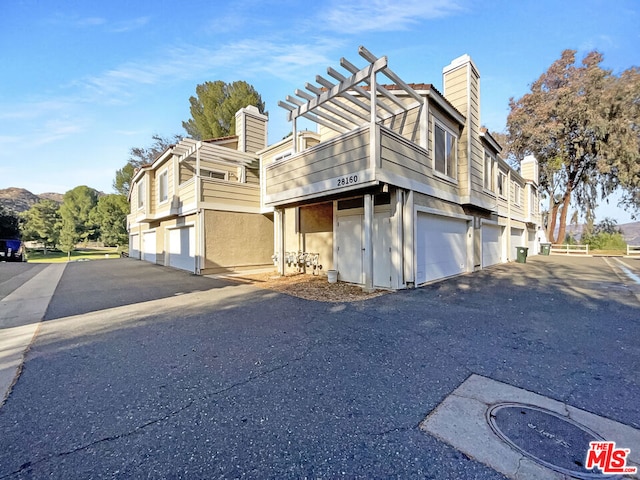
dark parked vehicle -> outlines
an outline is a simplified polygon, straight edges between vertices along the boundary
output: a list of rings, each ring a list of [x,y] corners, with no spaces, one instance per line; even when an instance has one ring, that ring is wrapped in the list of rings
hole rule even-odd
[[[21,240],[11,239],[0,239],[0,262],[4,261],[21,262],[26,261],[25,252],[25,248],[24,244]]]

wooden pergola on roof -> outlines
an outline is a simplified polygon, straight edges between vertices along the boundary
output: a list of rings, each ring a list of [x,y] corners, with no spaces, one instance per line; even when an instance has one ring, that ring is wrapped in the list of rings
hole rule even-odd
[[[249,167],[257,161],[257,156],[252,154],[234,150],[226,147],[220,146],[215,144],[216,139],[209,141],[199,141],[189,138],[185,138],[173,147],[173,154],[177,156],[179,163],[189,160],[196,160],[196,162],[207,161],[230,164],[240,166]]]
[[[408,84],[388,68],[388,61],[386,56],[378,58],[361,45],[358,50],[359,55],[369,63],[361,69],[342,57],[339,65],[351,75],[344,75],[331,67],[327,68],[327,74],[335,80],[333,82],[317,74],[315,79],[319,86],[309,83],[305,84],[305,91],[297,89],[294,96],[287,96],[285,101],[281,101],[277,104],[288,111],[288,120],[292,122],[293,132],[296,133],[296,119],[302,117],[340,133],[344,133],[359,127],[368,122],[374,124],[424,104],[425,98],[420,95]],[[377,73],[384,75],[393,85],[383,85],[377,82]],[[403,102],[394,92],[403,91],[413,102]]]

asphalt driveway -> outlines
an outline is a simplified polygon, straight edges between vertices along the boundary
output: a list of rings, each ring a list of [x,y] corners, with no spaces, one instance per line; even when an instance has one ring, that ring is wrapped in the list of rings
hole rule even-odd
[[[640,304],[638,286],[617,266],[601,258],[536,257],[525,264],[502,265],[420,289],[395,293],[357,303],[313,302],[244,285],[199,277],[129,259],[68,264],[15,386],[0,413],[0,478],[402,478],[481,479],[504,478],[501,474],[419,429],[420,422],[473,373],[554,399],[640,429]],[[639,260],[626,260],[628,270],[638,272]]]

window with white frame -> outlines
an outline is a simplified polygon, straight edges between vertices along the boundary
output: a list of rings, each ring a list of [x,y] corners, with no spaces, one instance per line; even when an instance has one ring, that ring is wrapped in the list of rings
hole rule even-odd
[[[145,187],[144,178],[141,178],[137,186],[138,208],[140,209],[144,207],[145,201]]]
[[[201,169],[202,171],[202,176],[206,178],[208,178],[220,180],[228,180],[228,172],[226,171],[219,170],[205,169]]]
[[[495,159],[489,153],[485,151],[484,160],[484,188],[492,192],[496,191],[495,190],[494,184],[495,174]]]
[[[164,170],[158,177],[158,197],[159,203],[166,202],[168,199],[168,170]]]
[[[280,153],[276,155],[273,159],[273,161],[274,163],[285,159],[291,156],[293,152],[291,151],[293,150],[287,150],[285,151]]]
[[[506,197],[506,193],[507,177],[505,173],[503,171],[499,170],[498,174],[497,183],[497,192],[500,197]]]
[[[434,139],[435,147],[434,164],[433,168],[438,172],[452,178],[456,178],[457,166],[457,157],[456,142],[457,138],[450,132],[436,123],[434,130]]]
[[[521,204],[521,187],[518,183],[514,183],[514,204],[520,206]]]

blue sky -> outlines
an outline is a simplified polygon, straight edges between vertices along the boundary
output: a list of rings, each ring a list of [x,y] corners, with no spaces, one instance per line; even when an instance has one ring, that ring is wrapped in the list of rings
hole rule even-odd
[[[35,193],[63,192],[83,184],[111,194],[114,172],[125,164],[130,147],[150,145],[152,134],[185,134],[180,123],[190,117],[188,98],[195,93],[195,85],[210,80],[246,80],[260,92],[270,114],[269,143],[279,141],[291,129],[277,102],[326,71],[327,66],[338,67],[341,56],[363,66],[356,49],[362,44],[377,56],[388,55],[390,68],[407,82],[442,84],[442,68],[455,58],[466,53],[472,56],[481,73],[482,123],[494,132],[504,130],[509,98],[525,95],[530,85],[566,48],[578,49],[579,55],[596,48],[605,55],[605,65],[616,73],[640,63],[640,3],[635,0],[525,1],[495,0],[406,0],[402,2],[374,0],[333,0],[313,2],[254,0],[228,2],[192,0],[89,1],[85,0],[1,0],[0,11],[0,188],[23,187]],[[609,209],[598,216],[614,215],[622,224],[630,218],[622,212]]]

